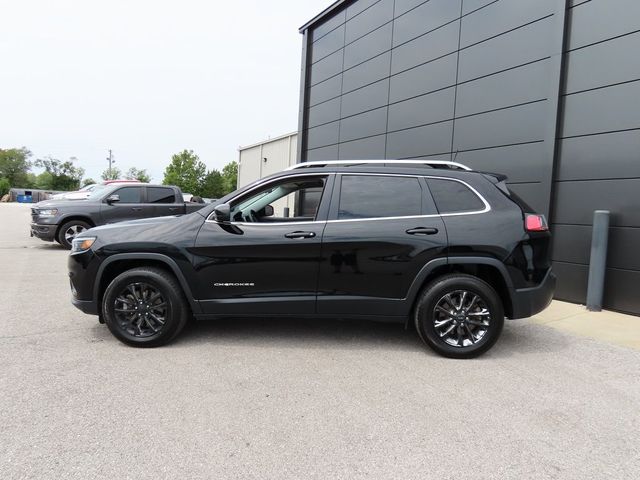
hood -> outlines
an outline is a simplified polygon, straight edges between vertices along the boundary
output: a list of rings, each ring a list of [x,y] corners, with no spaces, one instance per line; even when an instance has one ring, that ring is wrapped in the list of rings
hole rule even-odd
[[[108,234],[112,232],[117,233],[127,230],[131,232],[136,232],[144,230],[169,223],[179,218],[184,218],[184,216],[164,216],[160,217],[156,217],[125,221],[113,223],[92,228],[90,235],[94,233],[98,235],[103,232]]]
[[[51,199],[42,201],[37,203],[33,205],[33,208],[41,209],[44,208],[62,208],[67,207],[71,205],[79,205],[100,203],[99,201],[95,201],[89,200],[85,198],[80,199],[78,198],[63,198],[61,199]]]
[[[120,222],[96,227],[81,233],[78,237],[91,236],[96,236],[98,251],[105,249],[110,250],[116,248],[121,251],[131,248],[137,249],[144,248],[155,248],[159,245],[175,245],[179,243],[193,243],[198,232],[204,220],[200,215],[167,216]]]
[[[40,209],[46,209],[55,208],[64,205],[69,204],[63,199],[56,199],[52,200],[47,200],[39,202],[34,205],[33,204],[33,208]]]

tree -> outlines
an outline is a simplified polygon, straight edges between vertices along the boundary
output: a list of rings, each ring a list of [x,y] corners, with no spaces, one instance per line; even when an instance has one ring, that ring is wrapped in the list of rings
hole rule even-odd
[[[53,190],[53,177],[51,173],[45,170],[45,171],[38,175],[35,180],[35,184],[36,188],[46,190]]]
[[[115,167],[110,168],[112,169],[107,169],[102,172],[101,176],[102,180],[115,180],[121,178],[122,174],[119,168]]]
[[[238,166],[237,162],[233,161],[224,166],[223,169],[222,174],[224,182],[224,193],[225,195],[234,191],[237,187]]]
[[[64,162],[49,156],[35,161],[35,166],[42,168],[51,175],[51,184],[50,189],[64,191],[75,190],[79,188],[81,179],[84,174],[84,169],[74,165],[75,157],[71,157],[69,160]]]
[[[86,187],[86,186],[95,184],[97,183],[94,179],[90,178],[85,178],[82,183],[82,187]]]
[[[24,147],[21,148],[0,149],[0,177],[6,178],[13,187],[30,187],[28,175],[32,163],[28,160],[32,153]]]
[[[192,150],[185,150],[172,156],[172,161],[166,168],[164,174],[163,184],[168,185],[174,185],[180,187],[183,192],[191,193],[194,195],[201,195],[201,190],[206,173],[206,166]]]
[[[211,198],[220,198],[225,195],[225,182],[223,176],[218,170],[214,169],[207,172],[202,182],[200,189],[200,195],[204,197]]]
[[[0,179],[0,197],[1,197],[8,193],[11,187],[11,185],[8,179],[3,177],[1,178]]]
[[[137,180],[144,183],[150,183],[151,177],[147,173],[145,169],[139,169],[132,167],[125,173],[125,178],[131,180]]]

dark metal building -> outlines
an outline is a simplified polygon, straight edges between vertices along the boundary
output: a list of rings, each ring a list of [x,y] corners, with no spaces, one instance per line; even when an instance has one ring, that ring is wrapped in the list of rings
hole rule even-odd
[[[435,157],[459,161],[477,169],[507,173],[512,189],[551,219],[554,236],[553,259],[559,282],[556,298],[577,302],[585,302],[592,215],[595,209],[612,210],[605,297],[605,307],[640,315],[640,0],[340,0],[302,27],[303,51],[298,152],[299,161],[334,159]]]

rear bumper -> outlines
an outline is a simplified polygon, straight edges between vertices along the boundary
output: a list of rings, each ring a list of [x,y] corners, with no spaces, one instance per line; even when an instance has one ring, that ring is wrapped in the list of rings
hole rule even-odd
[[[550,268],[541,283],[535,287],[520,289],[512,289],[511,292],[513,314],[510,318],[514,319],[525,318],[535,315],[545,309],[550,303],[554,295],[556,283],[556,277]]]
[[[45,241],[54,241],[57,225],[44,225],[33,223],[31,223],[30,228],[30,236],[39,238]]]

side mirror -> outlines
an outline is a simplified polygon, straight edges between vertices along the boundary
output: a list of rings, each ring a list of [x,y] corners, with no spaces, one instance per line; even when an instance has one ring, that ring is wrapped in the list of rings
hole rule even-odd
[[[221,223],[228,222],[230,221],[231,209],[229,204],[222,204],[215,207],[213,212],[215,221]]]
[[[106,202],[110,205],[112,204],[120,201],[120,196],[117,194],[112,194],[106,198]]]
[[[272,205],[266,205],[264,208],[264,215],[265,217],[269,217],[274,215],[274,209]]]

